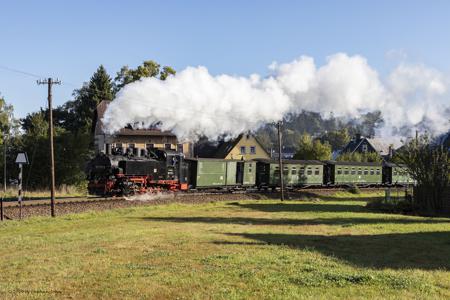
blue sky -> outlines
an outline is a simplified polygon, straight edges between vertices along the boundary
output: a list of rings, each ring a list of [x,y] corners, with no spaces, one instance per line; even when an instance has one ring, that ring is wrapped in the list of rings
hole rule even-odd
[[[204,65],[214,74],[248,75],[252,73],[266,74],[268,65],[273,61],[288,62],[302,55],[309,55],[315,58],[317,64],[322,64],[328,55],[338,52],[361,55],[367,58],[370,65],[383,75],[403,60],[422,63],[450,74],[450,1],[227,1],[71,1],[12,1],[0,0],[0,94],[14,105],[17,116],[22,117],[46,104],[46,89],[42,86],[37,86],[33,77],[8,71],[1,67],[8,67],[43,76],[59,77],[65,84],[55,87],[54,100],[57,105],[71,99],[72,91],[88,80],[98,66],[102,63],[113,77],[122,65],[135,66],[148,59],[152,59],[180,70],[188,66]]]

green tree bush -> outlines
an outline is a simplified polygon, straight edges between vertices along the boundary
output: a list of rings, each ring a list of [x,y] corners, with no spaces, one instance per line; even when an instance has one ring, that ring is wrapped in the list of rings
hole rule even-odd
[[[311,136],[305,133],[299,137],[300,138],[298,142],[297,152],[294,156],[294,159],[313,160],[327,160],[331,159],[331,146],[327,142],[323,143],[319,139],[313,140]]]

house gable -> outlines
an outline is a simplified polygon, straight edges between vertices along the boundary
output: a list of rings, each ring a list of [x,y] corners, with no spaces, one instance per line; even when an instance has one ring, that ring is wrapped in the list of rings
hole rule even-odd
[[[257,159],[269,159],[270,156],[261,144],[257,139],[257,138],[252,135],[248,134],[243,134],[238,137],[238,139],[234,141],[234,143],[227,148],[226,155],[223,156],[223,158],[228,159],[242,159],[246,160]]]

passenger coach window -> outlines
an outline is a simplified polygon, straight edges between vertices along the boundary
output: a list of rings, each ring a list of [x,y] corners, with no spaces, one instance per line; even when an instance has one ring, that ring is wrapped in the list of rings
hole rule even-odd
[[[347,169],[345,169],[344,172],[345,175],[348,175],[349,174],[349,170]]]
[[[315,175],[319,175],[320,173],[320,171],[317,167],[315,170]]]
[[[368,175],[369,173],[367,169],[364,170],[364,175]]]
[[[304,168],[300,168],[300,175],[304,175],[305,173],[305,169]]]
[[[376,169],[376,175],[380,175],[380,170],[378,169]]]
[[[356,173],[356,170],[352,168],[351,173],[353,175],[357,174]]]
[[[374,175],[374,170],[372,169],[370,169],[370,175]]]
[[[312,175],[312,170],[311,169],[307,169],[307,175]]]
[[[341,175],[342,174],[342,170],[340,169],[338,169],[337,172],[338,175]]]

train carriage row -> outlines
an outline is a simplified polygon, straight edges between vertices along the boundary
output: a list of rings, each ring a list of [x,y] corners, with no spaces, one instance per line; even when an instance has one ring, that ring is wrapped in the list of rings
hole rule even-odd
[[[246,161],[203,158],[185,159],[183,155],[175,152],[158,150],[147,157],[133,157],[101,155],[90,161],[88,168],[89,190],[90,194],[105,195],[112,195],[148,192],[149,191],[204,189],[226,189],[254,187],[260,189],[274,189],[280,186],[280,171],[278,161],[263,159]],[[355,185],[364,186],[387,185],[400,185],[413,184],[414,182],[407,172],[404,166],[388,163],[373,163],[306,160],[284,160],[282,170],[284,185],[289,188],[316,186],[344,186]]]

